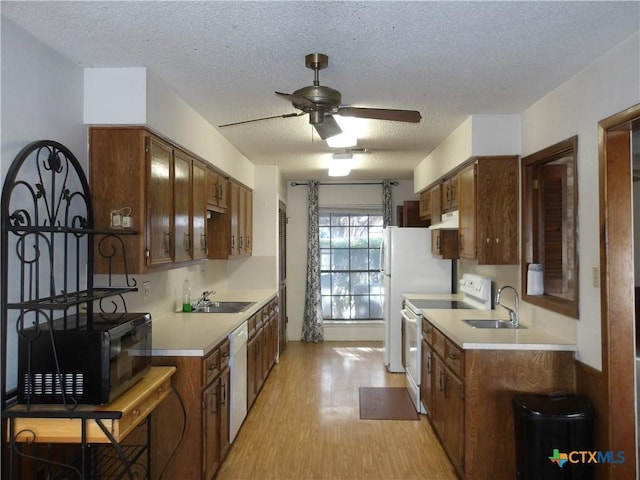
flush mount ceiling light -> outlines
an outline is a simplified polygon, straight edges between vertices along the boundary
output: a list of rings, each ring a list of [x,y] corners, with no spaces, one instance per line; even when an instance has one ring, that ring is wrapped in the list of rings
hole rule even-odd
[[[340,153],[338,154],[334,154],[329,162],[329,166],[328,175],[333,177],[336,176],[346,176],[350,173],[351,167],[351,162],[353,155],[349,153]]]

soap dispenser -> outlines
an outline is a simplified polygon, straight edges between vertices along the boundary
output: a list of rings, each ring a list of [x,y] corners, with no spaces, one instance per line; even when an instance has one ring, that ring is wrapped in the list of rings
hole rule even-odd
[[[191,312],[192,309],[191,304],[191,288],[189,280],[185,279],[183,284],[182,305],[182,312]]]

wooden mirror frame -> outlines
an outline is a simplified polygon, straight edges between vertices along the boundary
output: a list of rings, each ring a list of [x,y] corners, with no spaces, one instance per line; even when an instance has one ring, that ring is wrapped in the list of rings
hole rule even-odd
[[[575,318],[579,318],[579,277],[578,273],[577,228],[578,191],[577,182],[577,149],[578,137],[574,136],[521,159],[522,191],[521,271],[523,300],[543,308]],[[561,180],[557,184],[562,193],[562,200],[556,207],[558,229],[550,229],[548,223],[543,223],[544,201],[542,183],[539,178],[542,174],[551,172],[548,168],[545,173],[544,167],[561,160],[557,165],[566,165],[555,178]],[[544,293],[540,295],[527,295],[527,273],[529,263],[540,263],[544,265]],[[561,248],[554,251],[557,261],[553,262],[548,258],[550,249],[545,237],[554,231],[561,236]],[[549,285],[556,285],[556,289],[552,289]]]

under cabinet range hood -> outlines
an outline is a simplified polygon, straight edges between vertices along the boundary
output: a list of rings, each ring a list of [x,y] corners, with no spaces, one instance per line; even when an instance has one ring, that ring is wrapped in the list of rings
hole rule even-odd
[[[452,230],[457,230],[459,223],[459,214],[458,209],[454,211],[448,212],[442,214],[440,222],[430,226],[429,229],[435,230],[439,229]]]

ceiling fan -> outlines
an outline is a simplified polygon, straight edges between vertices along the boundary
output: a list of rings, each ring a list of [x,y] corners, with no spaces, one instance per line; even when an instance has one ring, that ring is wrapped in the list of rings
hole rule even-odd
[[[393,109],[368,108],[345,106],[341,105],[342,99],[340,92],[327,86],[319,85],[319,71],[328,66],[328,56],[320,53],[306,54],[305,61],[306,67],[314,71],[314,78],[313,85],[300,88],[291,94],[274,92],[280,97],[290,102],[301,113],[291,113],[220,125],[219,128],[275,118],[288,118],[309,114],[309,124],[313,125],[319,135],[323,140],[342,133],[341,128],[333,117],[333,115],[371,119],[419,123],[422,116],[418,111]]]

